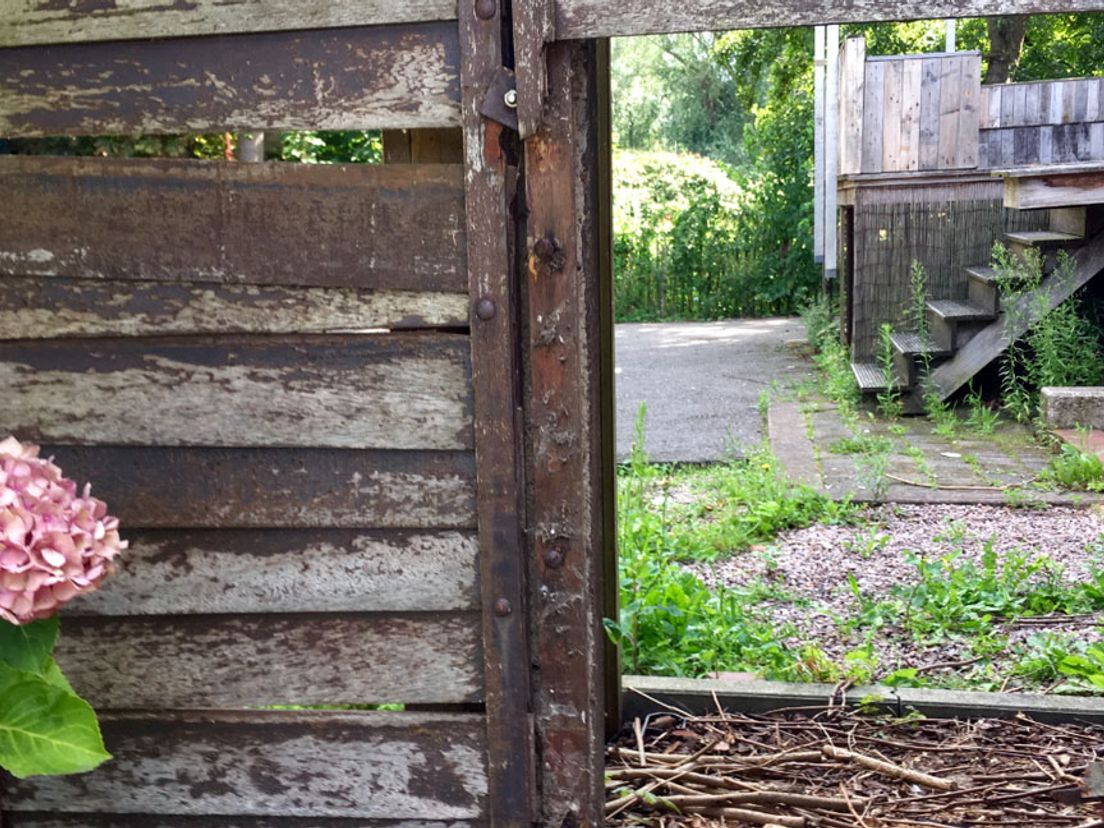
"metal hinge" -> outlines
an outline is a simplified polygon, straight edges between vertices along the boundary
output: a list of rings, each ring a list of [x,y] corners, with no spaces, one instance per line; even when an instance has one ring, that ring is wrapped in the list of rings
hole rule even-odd
[[[480,110],[482,115],[516,132],[519,126],[517,110],[518,94],[516,87],[515,72],[505,67],[499,67],[485,94]]]

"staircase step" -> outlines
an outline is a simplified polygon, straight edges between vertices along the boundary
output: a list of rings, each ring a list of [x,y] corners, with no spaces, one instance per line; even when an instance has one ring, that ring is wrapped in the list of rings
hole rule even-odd
[[[882,366],[875,362],[852,362],[852,369],[857,383],[862,393],[879,393],[888,390],[889,386],[886,382]]]
[[[979,265],[966,268],[966,273],[969,279],[973,280],[988,286],[997,287],[999,282],[999,277],[997,271],[992,267],[985,265]]]
[[[932,356],[943,356],[948,355],[950,351],[939,347],[930,341],[926,342],[915,332],[893,332],[890,336],[891,343],[898,352],[907,356],[916,356],[926,353]]]
[[[982,306],[968,301],[946,299],[927,301],[926,308],[934,315],[944,321],[983,321],[995,319],[995,314]]]
[[[1045,247],[1049,248],[1074,246],[1083,242],[1085,238],[1074,234],[1049,230],[1038,230],[1036,231],[1020,231],[1005,233],[1005,239],[1014,244],[1031,247]]]

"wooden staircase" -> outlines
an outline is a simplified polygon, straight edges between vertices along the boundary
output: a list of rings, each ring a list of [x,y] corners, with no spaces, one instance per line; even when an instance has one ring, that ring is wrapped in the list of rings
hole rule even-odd
[[[1037,291],[1018,297],[1011,308],[1002,307],[995,271],[986,264],[965,268],[968,282],[967,299],[933,299],[926,302],[927,343],[917,333],[896,331],[891,334],[893,353],[893,386],[901,391],[908,411],[920,411],[924,362],[932,367],[927,385],[945,401],[1026,332],[1041,312],[1040,293],[1046,296],[1045,308],[1049,311],[1067,299],[1104,268],[1104,226],[1095,214],[1091,221],[1084,208],[1051,210],[1050,230],[1008,233],[1003,240],[1011,251],[1022,256],[1027,249],[1039,250],[1044,264],[1044,277]],[[874,362],[858,362],[851,366],[863,395],[883,393],[888,386],[882,366]],[[1065,277],[1055,270],[1059,250],[1069,251],[1072,267]]]

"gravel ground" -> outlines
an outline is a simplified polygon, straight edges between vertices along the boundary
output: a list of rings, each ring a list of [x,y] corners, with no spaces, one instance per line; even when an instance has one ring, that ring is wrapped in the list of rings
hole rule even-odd
[[[1044,554],[1062,566],[1065,580],[1073,583],[1089,576],[1104,530],[1104,513],[1097,506],[1090,509],[1054,507],[1043,511],[979,505],[887,505],[870,508],[862,525],[816,526],[782,533],[774,543],[715,563],[691,567],[708,585],[739,587],[758,581],[770,583],[785,593],[812,601],[803,606],[787,601],[763,602],[779,625],[791,623],[799,634],[786,641],[791,647],[813,642],[835,661],[862,642],[861,634],[844,635],[836,622],[854,612],[856,603],[847,575],[852,573],[865,597],[887,597],[894,585],[916,583],[915,567],[906,563],[905,552],[922,553],[932,558],[961,549],[961,559],[979,560],[990,538],[999,554],[1018,549],[1033,556]],[[901,666],[918,666],[960,659],[969,654],[962,642],[945,642],[937,646],[921,647],[899,628],[891,626],[876,640],[884,673]],[[1005,630],[1013,644],[1040,630],[1092,632],[1093,618],[1060,620],[1052,624],[1020,623]]]

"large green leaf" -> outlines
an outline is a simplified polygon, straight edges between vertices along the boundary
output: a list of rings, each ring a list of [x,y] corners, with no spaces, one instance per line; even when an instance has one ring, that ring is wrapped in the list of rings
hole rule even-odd
[[[0,620],[0,660],[15,669],[38,673],[44,669],[47,658],[53,650],[58,636],[59,624],[57,616],[51,618],[37,621],[21,626]]]
[[[87,772],[112,757],[105,750],[95,714],[87,702],[47,678],[2,664],[0,668],[0,766],[19,778],[35,775],[56,775]]]

